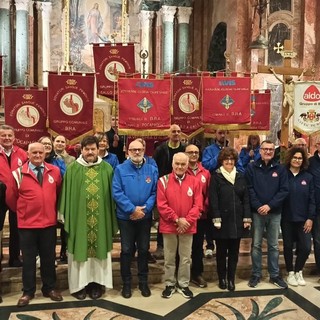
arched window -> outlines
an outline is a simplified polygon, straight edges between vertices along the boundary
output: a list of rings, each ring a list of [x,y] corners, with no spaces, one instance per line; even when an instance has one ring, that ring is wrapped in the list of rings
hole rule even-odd
[[[226,50],[226,45],[227,27],[226,23],[220,22],[214,30],[210,44],[208,56],[207,69],[209,71],[213,71],[224,70],[226,67],[226,60],[224,54]]]

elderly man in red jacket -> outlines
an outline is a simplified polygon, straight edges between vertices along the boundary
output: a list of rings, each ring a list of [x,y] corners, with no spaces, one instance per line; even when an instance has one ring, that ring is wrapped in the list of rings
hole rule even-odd
[[[179,152],[174,155],[172,163],[173,172],[160,178],[157,185],[157,205],[160,216],[160,231],[163,235],[164,241],[165,279],[166,288],[162,293],[162,298],[170,298],[176,290],[185,297],[189,299],[193,297],[193,293],[189,288],[190,275],[191,255],[193,236],[197,228],[197,221],[202,211],[202,195],[199,181],[193,176],[186,174],[189,158],[185,153]],[[179,266],[176,274],[176,256],[177,252],[179,257]]]
[[[57,219],[57,213],[56,209],[57,197],[59,193],[61,184],[61,178],[59,168],[53,165],[44,162],[45,155],[44,146],[40,143],[31,143],[28,148],[28,153],[29,161],[14,171],[13,174],[15,181],[7,200],[9,205],[16,210],[23,262],[22,276],[23,286],[23,294],[18,301],[17,306],[21,307],[29,304],[30,300],[34,298],[36,287],[36,257],[38,253],[41,260],[41,267],[40,272],[43,285],[41,289],[44,297],[48,297],[54,301],[63,301],[61,294],[55,290],[56,279],[55,262],[56,229]]]
[[[5,185],[7,190],[6,195],[11,188],[10,187],[13,183],[12,171],[16,169],[20,166],[27,161],[27,153],[22,149],[15,145],[14,144],[15,140],[15,136],[13,127],[6,125],[1,125],[0,128],[0,181]],[[9,248],[9,267],[21,267],[22,263],[19,259],[20,251],[19,239],[17,225],[17,219],[16,214],[7,204],[1,208],[0,219],[0,240],[1,236],[5,218],[5,214],[9,208],[9,225],[10,229]],[[0,242],[1,245],[1,239]]]

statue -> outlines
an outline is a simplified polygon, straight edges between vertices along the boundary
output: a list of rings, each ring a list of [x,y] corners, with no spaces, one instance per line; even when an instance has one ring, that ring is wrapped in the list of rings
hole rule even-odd
[[[282,83],[284,87],[283,98],[283,106],[285,109],[288,105],[289,109],[288,114],[284,121],[284,124],[288,124],[288,122],[291,117],[294,113],[294,84],[293,77],[291,76],[287,77],[285,81],[283,80],[277,75],[272,67],[268,68],[273,74],[276,78],[278,80]],[[298,78],[297,80],[300,81],[307,70],[308,69],[304,69],[301,74]]]

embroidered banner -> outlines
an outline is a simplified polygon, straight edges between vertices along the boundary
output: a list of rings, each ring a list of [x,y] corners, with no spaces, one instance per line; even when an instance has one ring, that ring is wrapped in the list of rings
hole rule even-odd
[[[270,106],[271,94],[270,90],[254,90],[251,96],[251,124],[248,130],[255,131],[264,131],[266,132],[270,130]]]
[[[179,125],[183,133],[190,137],[194,136],[203,131],[202,126],[202,113],[201,106],[202,102],[201,87],[201,77],[196,75],[179,75],[172,78],[173,84],[173,113],[171,119],[171,123]]]
[[[68,139],[70,144],[77,142],[85,135],[93,133],[93,110],[94,78],[94,74],[87,74],[73,73],[73,75],[67,74],[63,74],[49,73],[48,82],[48,109],[49,131],[52,135],[64,135]]]
[[[215,129],[219,125],[225,129],[240,129],[241,127],[246,128],[251,119],[250,114],[250,100],[251,96],[250,85],[251,80],[249,76],[241,77],[232,76],[232,77],[202,77],[203,85],[203,121],[204,125],[215,125]]]
[[[47,89],[30,88],[19,88],[7,87],[4,89],[5,109],[5,123],[15,128],[15,135],[16,139],[15,143],[25,150],[29,144],[36,141],[41,137],[47,134],[46,122],[47,114]]]
[[[118,88],[119,92],[118,97],[119,101],[119,132],[123,134],[140,135],[157,135],[161,136],[169,134],[165,130],[170,128],[170,90],[171,80],[169,79],[158,80],[154,79],[119,78],[118,83]]]
[[[3,63],[2,58],[4,57],[0,56],[0,88],[2,85],[2,76],[3,72],[2,67]]]
[[[93,52],[96,76],[97,84],[97,94],[105,96],[114,100],[117,99],[117,79],[119,73],[135,73],[134,46],[133,42],[128,44],[93,44]]]
[[[294,128],[298,131],[305,134],[309,135],[315,132],[320,130],[320,81],[304,82],[299,81],[294,83]]]

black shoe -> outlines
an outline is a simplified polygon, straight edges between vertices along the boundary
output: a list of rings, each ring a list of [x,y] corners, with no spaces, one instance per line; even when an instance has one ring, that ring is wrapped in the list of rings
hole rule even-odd
[[[86,290],[85,288],[81,290],[72,294],[72,297],[73,295],[76,299],[80,300],[84,300],[86,297]]]
[[[223,290],[227,289],[227,287],[226,280],[224,279],[219,279],[219,288]]]
[[[148,251],[147,260],[148,258],[148,263],[152,264],[157,262],[156,258],[149,252]]]
[[[228,287],[226,288],[230,291],[234,291],[235,289],[235,284],[233,280],[229,280],[228,283]]]
[[[131,289],[131,285],[129,284],[124,284],[121,292],[122,296],[127,299],[130,298],[131,298],[132,294]]]
[[[142,296],[147,297],[151,296],[151,292],[149,288],[147,283],[139,283],[139,289],[141,292]]]
[[[0,303],[4,302],[3,301],[2,297],[0,295]]]
[[[96,283],[91,286],[91,290],[89,291],[89,295],[91,299],[95,300],[100,298],[102,295],[102,289],[100,284],[99,284]]]
[[[59,256],[60,262],[65,263],[69,262],[68,261],[68,260],[67,256],[66,251],[61,251],[60,254],[60,258]]]
[[[9,267],[16,267],[14,268],[22,267],[22,263],[20,259],[18,258],[14,258],[16,259],[9,259]]]

